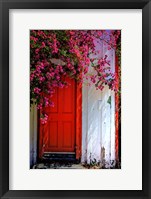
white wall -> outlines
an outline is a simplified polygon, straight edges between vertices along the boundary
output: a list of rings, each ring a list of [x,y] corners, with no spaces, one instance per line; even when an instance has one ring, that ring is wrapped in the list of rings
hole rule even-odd
[[[38,135],[37,126],[37,110],[36,105],[32,105],[30,109],[30,167],[32,166],[36,163],[37,159],[37,133]]]
[[[82,93],[82,156],[81,161],[84,162],[90,163],[90,161],[96,159],[97,162],[106,162],[106,166],[110,166],[111,161],[116,159],[115,158],[115,99],[114,92],[112,91],[106,86],[103,91],[97,90],[96,89],[94,85],[90,86],[83,84]],[[113,72],[115,68],[115,54],[114,50],[107,51],[106,46],[102,46],[102,55],[100,56],[107,54],[111,65],[111,66]],[[108,100],[111,95],[111,104],[108,103]]]

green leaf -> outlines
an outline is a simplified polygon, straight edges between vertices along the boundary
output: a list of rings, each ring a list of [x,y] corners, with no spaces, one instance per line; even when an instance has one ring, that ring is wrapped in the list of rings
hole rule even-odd
[[[111,105],[111,97],[110,95],[107,101],[107,103]]]

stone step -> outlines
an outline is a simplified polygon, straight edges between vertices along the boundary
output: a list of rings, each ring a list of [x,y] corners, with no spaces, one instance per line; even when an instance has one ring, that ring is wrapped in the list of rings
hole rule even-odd
[[[63,161],[75,161],[76,160],[76,156],[75,153],[66,153],[62,152],[62,153],[57,152],[51,153],[53,152],[50,153],[48,152],[43,154],[43,158],[42,159],[46,161],[57,160],[58,161],[62,160]]]

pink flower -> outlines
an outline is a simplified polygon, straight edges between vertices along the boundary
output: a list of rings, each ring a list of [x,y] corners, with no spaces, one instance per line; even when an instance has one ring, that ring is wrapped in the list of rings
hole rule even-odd
[[[39,94],[40,94],[41,89],[37,87],[34,88],[34,93]]]

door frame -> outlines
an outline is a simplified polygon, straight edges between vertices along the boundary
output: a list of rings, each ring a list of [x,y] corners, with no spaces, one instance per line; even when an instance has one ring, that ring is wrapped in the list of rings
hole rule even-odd
[[[75,142],[76,141],[75,145],[76,159],[79,160],[80,160],[81,156],[81,152],[82,138],[82,84],[81,84],[77,82],[76,83],[76,112],[75,117],[76,115],[75,120],[76,120],[75,125],[75,129],[76,127],[75,132],[76,138]]]
[[[81,147],[82,141],[82,84],[78,82],[75,80],[76,81],[75,84],[76,88],[75,89],[75,122],[75,150],[76,160],[80,160],[81,158],[81,151],[82,145]],[[43,144],[45,137],[46,136],[42,135],[42,129],[41,131],[42,125],[40,125],[40,109],[38,112],[37,122],[38,126],[37,130],[38,128],[37,145],[38,146],[37,149],[38,159],[41,160],[44,152],[44,146]]]

